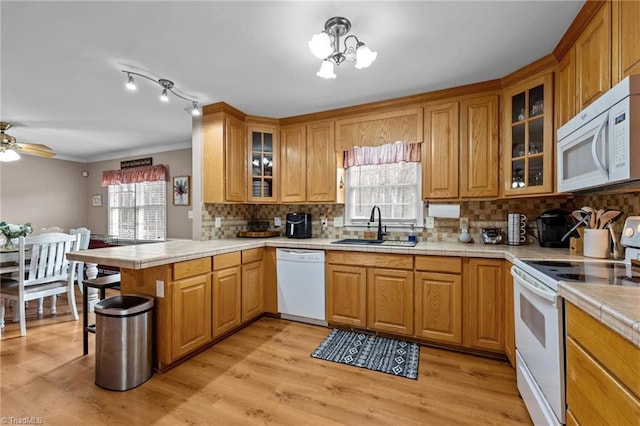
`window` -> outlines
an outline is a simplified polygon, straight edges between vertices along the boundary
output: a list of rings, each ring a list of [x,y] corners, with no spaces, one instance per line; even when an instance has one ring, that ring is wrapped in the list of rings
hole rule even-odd
[[[375,204],[380,208],[383,224],[389,227],[407,227],[412,224],[422,228],[423,218],[421,195],[421,167],[419,162],[399,162],[397,163],[355,166],[349,167],[346,173],[346,198],[345,202],[346,224],[350,226],[366,226],[370,218],[372,209]]]
[[[108,230],[109,234],[123,240],[165,240],[166,236],[166,181],[144,182],[108,185]]]

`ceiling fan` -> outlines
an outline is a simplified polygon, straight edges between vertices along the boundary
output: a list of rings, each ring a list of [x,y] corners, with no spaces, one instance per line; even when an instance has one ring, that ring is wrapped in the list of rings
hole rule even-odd
[[[0,161],[14,161],[20,158],[18,152],[22,152],[39,156],[50,158],[56,156],[47,145],[40,144],[18,143],[14,137],[4,132],[13,126],[10,123],[0,122]]]

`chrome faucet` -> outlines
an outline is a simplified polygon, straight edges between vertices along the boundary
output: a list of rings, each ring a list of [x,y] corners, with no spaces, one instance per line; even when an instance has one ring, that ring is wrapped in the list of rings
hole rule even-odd
[[[385,231],[383,234],[382,227],[382,222],[380,209],[378,206],[374,205],[372,209],[369,221],[371,222],[375,222],[375,211],[377,208],[378,214],[378,225],[377,236],[377,240],[382,240],[384,235],[386,235],[386,225],[385,227]]]

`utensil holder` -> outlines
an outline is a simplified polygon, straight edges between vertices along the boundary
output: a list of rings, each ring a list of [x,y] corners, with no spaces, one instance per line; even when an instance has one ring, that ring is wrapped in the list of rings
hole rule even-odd
[[[596,258],[609,258],[609,249],[610,235],[608,230],[604,229],[585,229],[584,234],[584,247],[583,245],[584,256]]]

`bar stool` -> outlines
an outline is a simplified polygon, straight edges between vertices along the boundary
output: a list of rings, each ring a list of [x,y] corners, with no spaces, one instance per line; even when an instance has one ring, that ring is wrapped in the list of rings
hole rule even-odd
[[[88,325],[88,313],[89,309],[88,302],[88,288],[94,288],[99,290],[99,299],[102,300],[106,298],[106,289],[110,288],[119,289],[121,278],[120,273],[117,273],[89,279],[83,280],[83,350],[83,355],[88,355],[88,333],[95,333],[95,323]]]

